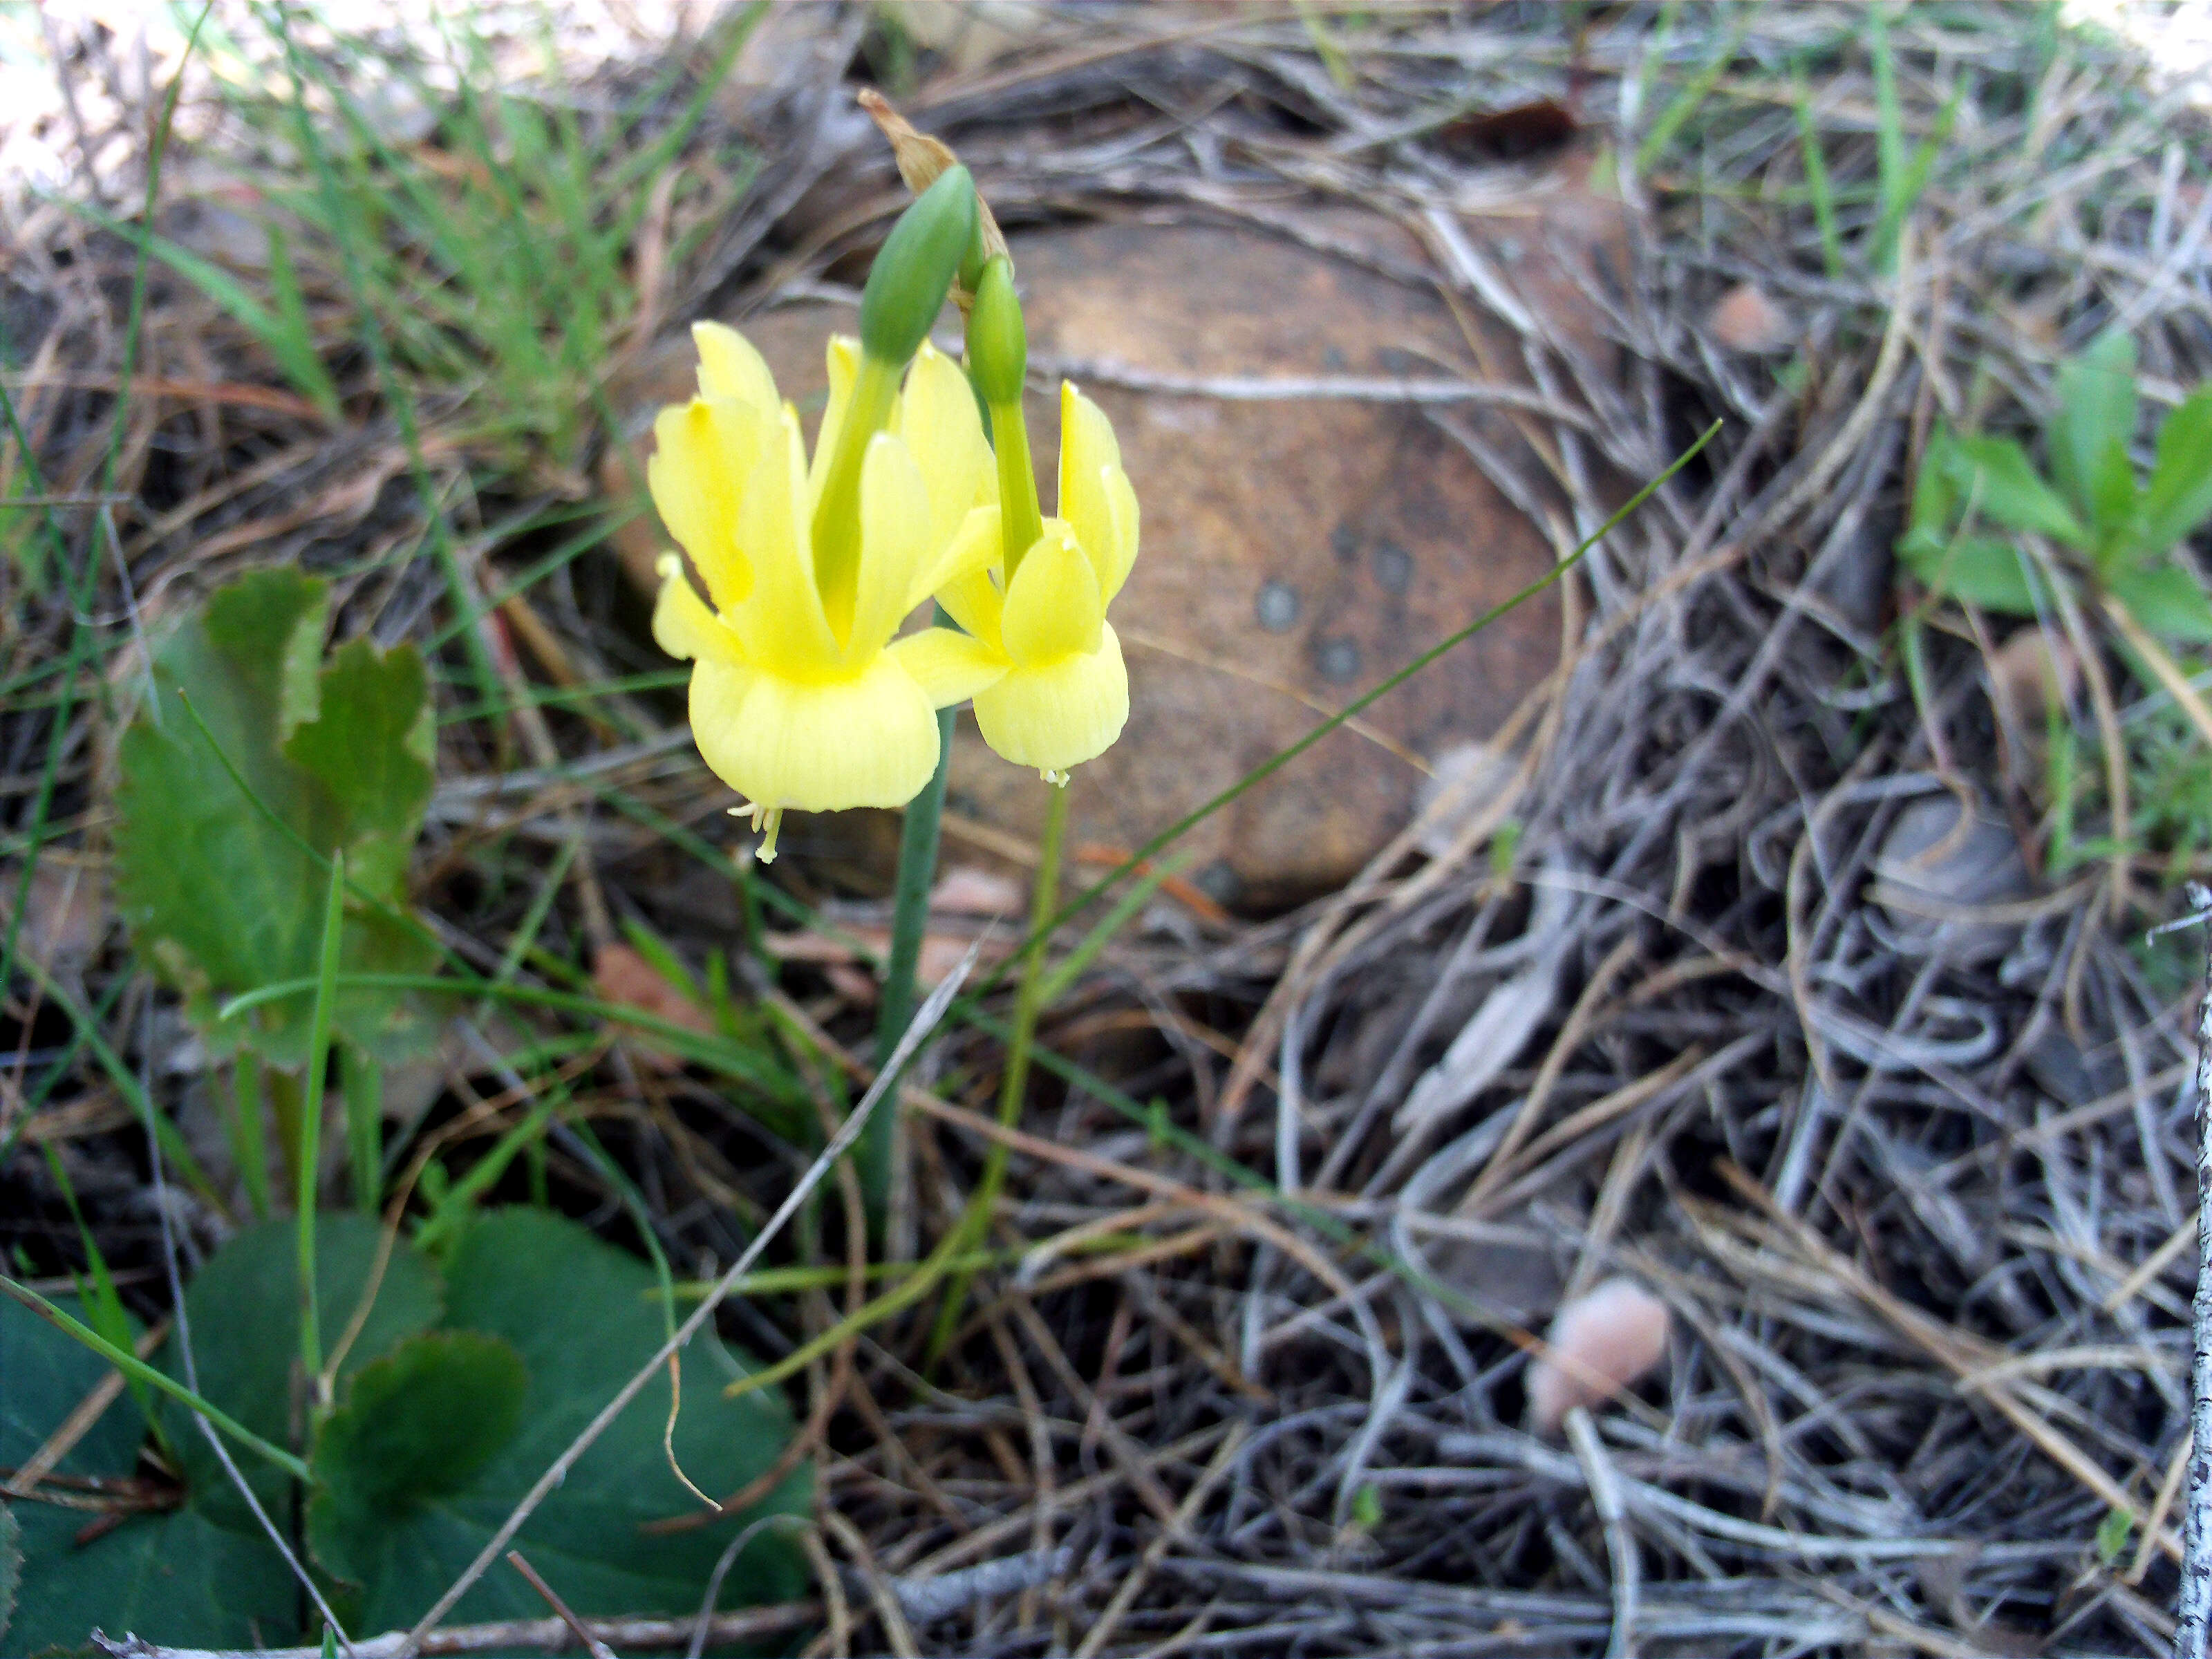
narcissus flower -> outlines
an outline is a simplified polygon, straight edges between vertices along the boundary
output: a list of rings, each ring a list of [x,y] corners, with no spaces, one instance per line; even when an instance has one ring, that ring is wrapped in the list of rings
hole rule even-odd
[[[664,556],[653,634],[664,650],[695,663],[690,690],[690,724],[703,758],[769,827],[761,857],[770,860],[781,811],[902,806],[932,777],[939,749],[934,710],[974,696],[1007,672],[1000,653],[952,630],[933,628],[894,640],[903,617],[935,591],[959,584],[998,550],[959,532],[974,508],[993,495],[993,461],[969,386],[958,367],[926,344],[915,357],[886,426],[866,441],[853,524],[825,534],[814,524],[843,423],[854,404],[885,401],[870,385],[894,371],[842,338],[830,345],[830,394],[810,471],[795,410],[780,399],[765,362],[736,331],[703,323],[693,329],[700,359],[698,396],[658,416],[647,483],[665,525],[708,586],[702,600],[672,555]]]
[[[936,592],[939,602],[1004,672],[974,692],[976,719],[985,740],[1000,757],[1065,784],[1070,769],[1103,752],[1119,737],[1128,714],[1128,681],[1119,643],[1105,611],[1127,579],[1139,548],[1139,508],[1110,423],[1102,410],[1069,383],[1062,383],[1059,517],[1046,520],[1018,559],[1000,557],[1003,528],[999,506],[983,506],[970,513],[943,562],[955,574]]]

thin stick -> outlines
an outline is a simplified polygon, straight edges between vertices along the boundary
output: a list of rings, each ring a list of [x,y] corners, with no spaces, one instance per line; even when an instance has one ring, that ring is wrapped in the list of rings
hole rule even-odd
[[[617,1659],[608,1644],[586,1628],[557,1594],[518,1550],[508,1550],[506,1559],[528,1582],[563,1624],[586,1648],[592,1659]]]
[[[2207,988],[2200,1005],[2195,1093],[2197,1149],[2199,1267],[2192,1308],[2192,1439],[2184,1522],[2183,1559],[2174,1648],[2177,1659],[2203,1659],[2212,1614],[2212,934],[2208,934]],[[2212,922],[2212,890],[2192,882],[2186,890],[2191,915],[2156,932]]]
[[[408,1650],[434,1656],[556,1651],[574,1642],[573,1632],[556,1618],[458,1626],[432,1633],[418,1649],[409,1649],[407,1634],[396,1631],[355,1644],[356,1659],[398,1659]],[[714,1614],[709,1625],[708,1639],[722,1644],[752,1642],[819,1623],[823,1614],[820,1601],[805,1600]],[[672,1618],[580,1620],[583,1628],[599,1640],[631,1650],[676,1650],[689,1639],[698,1622],[695,1614]],[[118,1640],[94,1632],[92,1644],[111,1659],[323,1659],[321,1646],[247,1650],[179,1649],[156,1645],[133,1635]]]
[[[1577,1406],[1566,1413],[1565,1426],[1568,1440],[1583,1474],[1601,1522],[1612,1565],[1614,1620],[1607,1650],[1607,1659],[1632,1659],[1636,1652],[1634,1628],[1640,1589],[1640,1561],[1619,1482],[1587,1407]]]
[[[520,1500],[470,1565],[409,1632],[395,1659],[414,1659],[425,1638],[508,1547],[528,1517],[562,1484],[574,1466],[668,1361],[691,1340],[827,1174],[857,1139],[877,1104],[939,1019],[972,969],[981,945],[971,947],[957,969],[937,987],[915,1018],[888,1064],[846,1120],[836,1138],[825,1147],[748,1247],[688,1317],[547,1468]]]

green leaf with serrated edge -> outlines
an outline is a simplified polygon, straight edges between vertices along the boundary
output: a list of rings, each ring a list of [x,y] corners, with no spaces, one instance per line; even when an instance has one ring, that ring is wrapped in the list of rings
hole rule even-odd
[[[2075,547],[2086,549],[2089,538],[2080,520],[2033,467],[2023,448],[2014,440],[1984,436],[1953,438],[1947,458],[1953,482],[1961,498],[1988,520],[2011,527],[2048,535]]]
[[[238,1233],[212,1256],[186,1289],[185,1304],[193,1337],[200,1394],[245,1426],[280,1446],[298,1447],[305,1382],[297,1376],[301,1304],[296,1224],[282,1218]],[[319,1220],[316,1236],[316,1279],[325,1353],[332,1353],[360,1310],[364,1291],[376,1279],[374,1300],[339,1369],[340,1382],[437,1320],[441,1299],[436,1272],[416,1253],[396,1243],[377,1279],[380,1229],[370,1217],[334,1212]],[[163,1407],[186,1482],[214,1520],[241,1529],[255,1524],[204,1439],[182,1424],[178,1407]],[[258,1460],[240,1460],[240,1467],[271,1513],[289,1513],[285,1476]],[[161,1361],[175,1375],[181,1364],[172,1352]]]
[[[21,1574],[12,1620],[3,1621],[9,1653],[88,1652],[90,1630],[132,1631],[151,1641],[174,1645],[235,1647],[287,1636],[295,1629],[295,1589],[282,1560],[261,1534],[227,1532],[193,1506],[133,1516],[86,1545],[76,1537],[94,1516],[33,1498],[14,1500],[11,1513],[20,1531]],[[108,1368],[100,1358],[10,1297],[0,1297],[0,1468],[21,1466],[102,1380]],[[118,1403],[103,1413],[56,1467],[59,1476],[125,1480],[137,1473],[141,1431],[132,1413]],[[82,1316],[74,1300],[64,1300],[68,1312]]]
[[[321,1425],[311,1458],[317,1487],[310,1504],[308,1524],[319,1565],[351,1584],[365,1585],[375,1565],[376,1540],[437,1498],[460,1492],[518,1431],[529,1378],[519,1353],[501,1339],[473,1331],[436,1331],[411,1338],[355,1374],[343,1403]]]
[[[2046,438],[2051,478],[2077,514],[2103,535],[2125,521],[2106,516],[2120,502],[2132,503],[2134,480],[2127,451],[2138,418],[2135,343],[2125,331],[2111,329],[2059,369],[2055,387],[2056,407]]]
[[[345,848],[349,872],[363,889],[392,898],[401,892],[406,862],[429,801],[433,785],[433,720],[422,660],[410,645],[380,653],[365,639],[339,648],[322,673],[319,718],[296,727],[283,745],[283,757],[321,785],[331,816],[308,831],[312,843]]]
[[[298,998],[265,1004],[238,1021],[216,1018],[224,997],[313,973],[325,872],[309,848],[364,853],[380,897],[398,902],[404,868],[428,796],[428,708],[419,659],[405,649],[382,659],[366,643],[341,651],[330,670],[318,672],[327,599],[324,583],[285,571],[269,571],[234,582],[169,631],[155,651],[151,691],[122,742],[116,845],[118,891],[125,914],[166,977],[187,993],[190,1012],[219,1052],[246,1042],[279,1063],[297,1066],[304,1057],[309,1001]],[[434,1025],[419,1000],[387,988],[349,986],[337,999],[335,1029],[352,1046],[396,1058],[427,1042]],[[435,965],[435,948],[398,920],[356,903],[345,926],[341,963],[348,974],[428,972]],[[313,764],[287,758],[289,743]]]
[[[2009,615],[2037,615],[2034,580],[2021,554],[2009,543],[1976,538],[1941,538],[1917,530],[1899,541],[1896,550],[1901,560],[1935,594]]]
[[[339,1545],[366,1580],[358,1625],[372,1631],[407,1626],[420,1616],[479,1551],[533,1482],[659,1346],[665,1329],[650,1267],[566,1219],[544,1212],[509,1208],[477,1219],[448,1263],[446,1328],[504,1338],[521,1357],[530,1377],[519,1432],[462,1490],[431,1499],[409,1517]],[[695,1613],[716,1560],[739,1528],[765,1513],[810,1513],[811,1475],[802,1466],[754,1511],[666,1535],[642,1531],[647,1522],[699,1513],[700,1504],[670,1470],[660,1440],[670,1401],[665,1375],[641,1392],[522,1528],[516,1544],[580,1614]],[[773,1390],[726,1400],[720,1389],[748,1367],[710,1333],[702,1333],[684,1352],[682,1407],[674,1434],[675,1455],[688,1476],[710,1494],[726,1497],[770,1465],[793,1433],[788,1405]],[[749,1541],[725,1584],[726,1606],[802,1594],[805,1580],[803,1556],[781,1528],[763,1528]],[[499,1572],[480,1581],[450,1616],[456,1622],[543,1615],[542,1605],[520,1577]],[[319,1554],[332,1541],[311,1536]]]
[[[2154,464],[2143,502],[2144,516],[2137,545],[2143,555],[2165,551],[2200,526],[2212,513],[2212,386],[2200,390],[2167,416],[2158,435]]]
[[[2126,606],[2142,627],[2156,635],[2196,643],[2212,641],[2212,607],[2201,586],[2189,573],[2171,564],[2116,574],[2107,584],[2109,592]]]

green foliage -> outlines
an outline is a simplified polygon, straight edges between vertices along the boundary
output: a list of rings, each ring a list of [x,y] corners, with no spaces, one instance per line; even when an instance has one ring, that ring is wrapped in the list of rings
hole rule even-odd
[[[416,1619],[486,1542],[524,1492],[664,1339],[650,1267],[547,1213],[510,1208],[478,1219],[465,1235],[449,1263],[445,1328],[503,1340],[527,1372],[528,1388],[518,1431],[464,1483],[355,1540],[354,1565],[366,1577],[359,1618],[363,1629],[386,1629]],[[700,1507],[670,1468],[660,1442],[669,1401],[665,1387],[646,1389],[587,1453],[520,1535],[520,1546],[580,1613],[696,1612],[702,1586],[741,1522],[768,1513],[805,1513],[811,1478],[797,1471],[752,1515],[665,1536],[642,1532],[644,1524]],[[702,1334],[686,1352],[673,1451],[686,1475],[714,1497],[727,1496],[770,1465],[792,1431],[787,1407],[764,1390],[725,1401],[720,1388],[749,1369],[720,1343]],[[751,1601],[797,1595],[805,1583],[802,1561],[790,1539],[764,1528],[744,1551],[732,1574]],[[461,1621],[541,1615],[543,1607],[523,1581],[502,1574],[483,1580],[455,1610]],[[310,1510],[310,1541],[322,1556],[327,1540]],[[331,1449],[325,1440],[312,1458],[319,1472]]]
[[[364,640],[346,645],[319,669],[328,601],[326,584],[293,571],[255,573],[217,592],[202,611],[184,617],[156,647],[144,702],[121,744],[116,841],[117,893],[125,915],[164,975],[187,994],[190,1012],[212,1047],[224,1052],[243,1044],[295,1068],[307,1058],[312,1006],[305,998],[280,999],[227,1020],[216,1012],[221,999],[315,973],[329,858],[342,852],[352,878],[340,949],[343,972],[425,973],[437,953],[403,913],[405,866],[430,795],[433,726],[423,665],[411,646],[381,653]],[[339,1038],[373,1053],[404,1055],[430,1036],[431,1024],[416,1000],[382,988],[346,986],[331,1011]]]
[[[2130,455],[2139,404],[2132,341],[2114,331],[2062,367],[2055,386],[2056,409],[2045,437],[2049,472],[2039,471],[2023,445],[2010,438],[1955,434],[1940,428],[1929,439],[1917,479],[1907,530],[1896,546],[1900,560],[1934,593],[2000,613],[2034,617],[2049,606],[2044,574],[2010,538],[1979,533],[1984,526],[2040,536],[2055,545],[2051,570],[2060,580],[2102,592],[2124,606],[2152,634],[2184,641],[2212,641],[2212,610],[2192,569],[2174,556],[2180,543],[2212,516],[2212,387],[2199,392],[2167,416],[2158,434],[2154,463],[2148,479],[2139,478]]]
[[[463,8],[444,21],[447,65],[459,91],[439,84],[410,51],[392,51],[368,34],[340,33],[321,51],[293,51],[284,14],[271,7],[261,17],[316,112],[305,131],[243,78],[219,81],[239,117],[298,158],[289,173],[258,171],[252,179],[271,250],[266,301],[213,262],[156,238],[150,251],[252,331],[292,385],[334,417],[338,402],[323,360],[335,343],[328,315],[318,323],[302,296],[302,270],[338,279],[360,326],[389,342],[390,368],[414,385],[467,393],[463,434],[479,454],[520,471],[545,459],[570,469],[580,460],[607,358],[635,324],[641,303],[629,259],[665,176],[674,227],[664,269],[677,270],[750,181],[754,163],[741,152],[688,160],[684,155],[760,9],[750,7],[725,24],[673,119],[661,120],[683,70],[673,67],[625,107],[587,122],[572,100],[522,88],[495,66],[474,13]]]
[[[328,1397],[298,1370],[299,1258],[289,1222],[242,1232],[212,1258],[185,1297],[202,1396],[271,1439],[306,1449],[313,1484],[301,1494],[274,1466],[237,1452],[240,1468],[279,1524],[304,1499],[307,1559],[349,1624],[372,1632],[410,1624],[459,1576],[530,1486],[664,1339],[653,1269],[565,1218],[517,1209],[477,1219],[441,1273],[404,1242],[380,1261],[377,1226],[355,1214],[325,1216],[317,1228],[316,1275],[332,1351]],[[94,1625],[175,1645],[251,1646],[299,1633],[297,1588],[199,1434],[167,1405],[182,1485],[170,1509],[131,1516],[86,1547],[74,1544],[84,1512],[33,1501],[21,1504],[23,1599],[9,1650],[80,1646]],[[663,1537],[644,1524],[698,1510],[662,1451],[665,1387],[641,1392],[523,1528],[517,1542],[580,1613],[670,1615],[694,1611],[717,1559],[740,1528],[766,1515],[805,1513],[811,1477],[799,1468],[751,1512]],[[688,1348],[673,1452],[686,1473],[708,1492],[726,1496],[770,1466],[789,1439],[793,1423],[781,1396],[762,1390],[726,1401],[720,1385],[749,1373],[744,1358],[704,1334]],[[0,1301],[0,1464],[20,1465],[99,1382],[104,1361],[10,1298]],[[726,1580],[726,1605],[787,1597],[804,1588],[805,1565],[788,1537],[763,1528]],[[60,1465],[64,1475],[122,1477],[132,1473],[143,1437],[134,1413],[110,1408]],[[543,1611],[526,1583],[495,1574],[461,1601],[459,1619],[536,1616]]]
[[[244,1647],[293,1626],[295,1591],[281,1560],[257,1534],[251,1538],[213,1522],[190,1495],[179,1507],[136,1516],[81,1547],[75,1539],[91,1517],[81,1510],[41,1502],[34,1496],[13,1505],[20,1530],[21,1577],[14,1620],[7,1632],[9,1652],[82,1651],[94,1625],[118,1632],[128,1628],[151,1641]],[[12,1298],[0,1297],[0,1466],[16,1467],[26,1462],[102,1378],[106,1364]],[[60,1477],[126,1479],[134,1473],[143,1428],[135,1413],[110,1407],[54,1470]]]
[[[2108,1565],[2115,1563],[2124,1550],[2132,1534],[2133,1520],[2130,1510],[2117,1508],[2111,1510],[2097,1529],[2094,1540],[2099,1559]]]
[[[295,1390],[303,1307],[294,1223],[288,1218],[241,1231],[214,1255],[186,1289],[183,1310],[191,1329],[199,1395],[255,1433],[279,1445],[296,1444]],[[320,1218],[316,1231],[316,1290],[340,1387],[370,1360],[437,1322],[442,1301],[437,1274],[416,1252],[398,1247],[377,1275],[380,1235],[375,1223],[357,1214],[333,1213]],[[256,1525],[204,1437],[182,1421],[179,1408],[165,1401],[161,1413],[177,1449],[185,1482],[219,1523],[245,1532]],[[238,1467],[272,1514],[284,1507],[287,1483],[282,1471],[240,1455]],[[359,1334],[343,1355],[337,1354],[337,1339],[356,1316],[362,1322]],[[173,1346],[162,1356],[163,1369],[182,1380],[181,1356]],[[373,1281],[375,1293],[364,1315],[361,1304]]]
[[[376,1541],[405,1527],[426,1507],[467,1490],[471,1480],[514,1437],[520,1425],[529,1374],[513,1346],[497,1338],[465,1331],[430,1333],[410,1339],[357,1373],[346,1403],[322,1423],[313,1456],[319,1485],[308,1510],[310,1534],[322,1564],[343,1581],[362,1585],[374,1577]]]
[[[21,1527],[9,1506],[0,1504],[0,1638],[4,1638],[10,1626],[19,1589],[22,1559]]]
[[[2163,692],[2154,692],[2124,715],[2119,726],[2130,807],[2129,839],[2122,845],[2107,830],[2111,814],[2106,759],[2094,735],[2084,737],[2057,710],[2050,717],[2045,785],[2048,798],[2049,870],[2058,876],[2096,860],[2124,855],[2142,858],[2170,884],[2212,876],[2212,757],[2195,726]],[[2184,936],[2179,947],[2170,939],[2158,941],[2147,959],[2179,962],[2167,989],[2178,996],[2202,969],[2201,947]],[[2198,676],[2209,666],[2203,655],[2180,659],[2181,672]]]

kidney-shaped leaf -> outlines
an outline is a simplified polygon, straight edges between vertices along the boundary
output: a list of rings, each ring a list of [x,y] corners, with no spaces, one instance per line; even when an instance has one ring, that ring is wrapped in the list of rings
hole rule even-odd
[[[295,1223],[279,1219],[241,1231],[215,1254],[185,1291],[200,1395],[254,1432],[282,1446],[295,1443],[301,1314]],[[361,1322],[339,1368],[341,1382],[437,1319],[441,1299],[436,1273],[417,1253],[396,1243],[380,1269],[380,1235],[375,1221],[353,1213],[329,1213],[318,1222],[316,1273],[319,1327],[325,1354],[334,1354],[358,1315]],[[170,1404],[161,1410],[196,1500],[220,1523],[244,1530],[256,1525],[206,1443]],[[261,1461],[241,1456],[239,1467],[272,1514],[287,1510],[287,1477]],[[182,1374],[173,1343],[161,1359],[173,1374]],[[361,1304],[373,1285],[374,1292],[364,1315]]]
[[[316,1486],[308,1521],[321,1565],[357,1585],[374,1572],[380,1540],[434,1500],[463,1490],[514,1434],[520,1424],[529,1376],[512,1345],[482,1333],[441,1331],[413,1337],[356,1373],[346,1400],[320,1426],[312,1459]]]
[[[198,1647],[239,1647],[288,1638],[296,1632],[295,1588],[281,1559],[261,1534],[228,1531],[192,1505],[133,1515],[83,1543],[77,1540],[96,1514],[40,1500],[35,1494],[11,1505],[20,1532],[21,1568],[13,1618],[4,1623],[8,1653],[88,1652],[90,1631],[131,1632],[158,1644]],[[11,1298],[0,1296],[0,1466],[15,1468],[27,1462],[108,1372],[105,1361]],[[125,1396],[112,1404],[55,1468],[58,1475],[125,1480],[135,1473],[143,1425]]]
[[[516,1433],[462,1486],[422,1498],[370,1531],[339,1536],[340,1516],[327,1505],[310,1513],[310,1544],[325,1562],[344,1560],[363,1586],[361,1624],[371,1631],[405,1626],[419,1618],[481,1549],[531,1486],[658,1347],[665,1332],[653,1274],[641,1261],[598,1239],[575,1223],[541,1212],[507,1209],[474,1223],[447,1265],[445,1328],[500,1339],[520,1358],[528,1376]],[[750,1511],[677,1533],[647,1532],[650,1522],[701,1513],[701,1504],[671,1470],[661,1443],[669,1403],[667,1382],[657,1378],[616,1419],[521,1530],[517,1545],[576,1612],[599,1615],[694,1613],[719,1556],[740,1528],[766,1513],[805,1514],[811,1478],[801,1467]],[[674,1451],[687,1476],[715,1498],[727,1497],[772,1465],[793,1432],[788,1407],[780,1394],[765,1390],[727,1400],[721,1388],[746,1370],[743,1360],[705,1333],[685,1351]],[[726,1605],[789,1597],[803,1591],[805,1567],[794,1543],[777,1528],[763,1528],[746,1546],[725,1583]],[[489,1574],[460,1602],[452,1617],[463,1622],[543,1615],[536,1594],[514,1573]]]

